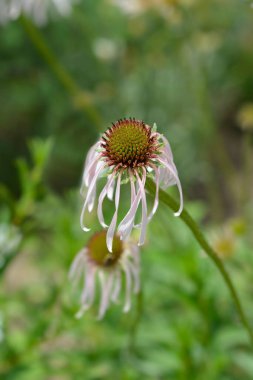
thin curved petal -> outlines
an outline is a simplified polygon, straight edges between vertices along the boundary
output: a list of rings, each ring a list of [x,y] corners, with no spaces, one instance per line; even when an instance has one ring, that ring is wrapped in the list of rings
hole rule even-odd
[[[119,173],[117,181],[116,191],[115,198],[115,212],[113,216],[112,220],[107,232],[106,238],[106,242],[109,252],[112,252],[113,239],[116,227],[117,221],[118,211],[120,195],[121,176],[121,173]]]
[[[145,187],[146,177],[146,171],[143,167],[143,179],[141,180],[137,171],[135,172],[139,185],[141,197],[142,205],[142,214],[141,227],[141,231],[138,245],[143,245],[145,241],[146,231],[147,221],[148,223],[147,214],[147,206],[145,190],[144,185]]]
[[[83,270],[86,259],[85,260],[87,250],[88,249],[84,248],[77,254],[72,263],[68,275],[70,280],[75,282],[79,281],[81,274],[81,273]]]
[[[180,205],[179,210],[175,213],[174,214],[175,216],[179,216],[181,213],[183,209],[183,196],[181,184],[179,178],[172,165],[171,165],[165,161],[159,158],[159,162],[160,162],[172,173],[174,177],[179,191],[180,199]]]
[[[101,286],[101,290],[102,294],[101,299],[99,310],[98,318],[99,320],[102,319],[109,305],[110,301],[110,293],[112,286],[113,282],[114,274],[112,271],[110,274],[109,272],[108,278],[105,278],[104,273],[101,273],[102,276],[100,276]]]
[[[121,283],[122,283],[121,279],[121,275],[120,270],[117,270],[117,272],[115,274],[114,288],[111,296],[111,300],[116,303],[117,301],[118,303],[118,298],[121,288]]]
[[[83,222],[84,216],[87,206],[92,198],[93,194],[95,190],[97,178],[98,178],[101,172],[104,168],[104,166],[101,166],[97,171],[95,175],[94,176],[89,188],[88,189],[87,195],[83,206],[81,214],[80,219],[81,228],[86,232],[90,230],[90,229],[85,226]]]
[[[105,198],[108,191],[108,189],[110,189],[114,180],[116,174],[114,173],[112,173],[108,179],[107,183],[106,184],[101,192],[98,200],[98,204],[97,213],[99,221],[103,228],[107,228],[108,226],[104,221],[103,211],[102,209],[104,198]]]

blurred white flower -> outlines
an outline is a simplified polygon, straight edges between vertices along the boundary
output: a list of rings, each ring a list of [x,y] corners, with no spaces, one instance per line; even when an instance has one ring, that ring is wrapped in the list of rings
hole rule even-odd
[[[99,59],[107,61],[114,59],[117,56],[118,52],[118,48],[117,44],[113,41],[107,38],[98,38],[94,41],[93,45],[93,49],[94,53]]]
[[[130,15],[134,15],[142,12],[143,8],[141,2],[138,0],[111,0],[111,2],[117,6],[125,13]]]
[[[194,5],[197,0],[110,0],[110,2],[117,6],[124,13],[131,16],[136,16],[145,12],[149,10],[156,10],[163,17],[168,18],[170,16],[169,13],[177,8],[179,9],[183,6],[188,8]]]
[[[22,238],[22,236],[18,228],[12,225],[4,224],[0,224],[0,268],[4,261],[7,256],[15,251],[20,243]]]
[[[78,283],[84,276],[84,285],[81,297],[81,308],[76,317],[80,318],[86,310],[90,308],[94,301],[97,280],[99,282],[101,290],[101,296],[98,317],[98,319],[102,319],[111,302],[117,302],[122,286],[123,281],[125,284],[125,301],[123,311],[128,312],[131,306],[131,292],[137,293],[140,288],[140,281],[139,276],[140,266],[139,249],[134,243],[129,240],[124,242],[121,241],[118,235],[114,237],[112,253],[109,252],[106,243],[106,232],[102,231],[93,235],[90,239],[86,247],[79,252],[75,258],[70,269],[69,277],[73,282]],[[122,280],[124,275],[125,281]]]
[[[27,17],[32,19],[36,24],[40,26],[46,24],[49,14],[57,13],[62,16],[68,15],[71,11],[72,4],[78,0],[0,0],[0,23],[4,24],[12,20],[16,20],[19,16],[24,15]]]

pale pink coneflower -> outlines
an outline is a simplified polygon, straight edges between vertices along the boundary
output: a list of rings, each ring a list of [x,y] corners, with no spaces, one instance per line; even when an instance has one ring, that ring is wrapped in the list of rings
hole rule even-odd
[[[133,228],[136,227],[140,228],[140,235],[138,244],[143,246],[145,239],[147,223],[151,220],[158,207],[159,197],[159,188],[162,187],[163,189],[176,184],[178,188],[180,196],[180,208],[175,214],[177,217],[182,212],[183,206],[183,199],[182,190],[176,167],[173,161],[173,156],[169,143],[165,137],[156,131],[156,124],[152,128],[142,121],[131,118],[127,119],[121,119],[112,125],[102,136],[99,141],[92,146],[88,152],[84,168],[81,190],[81,195],[85,196],[85,200],[81,214],[80,219],[81,226],[84,231],[89,231],[84,222],[86,210],[91,212],[95,204],[97,181],[102,177],[107,177],[107,181],[98,198],[98,203],[97,212],[99,221],[103,228],[108,228],[106,238],[107,247],[111,253],[113,237],[117,230],[122,240],[128,238]],[[131,204],[129,210],[117,227],[118,208],[119,210],[121,184],[128,183],[130,183]],[[151,211],[148,215],[145,187],[147,177],[151,178],[155,181],[156,187],[155,200]],[[103,202],[106,196],[111,200],[115,199],[115,211],[109,226],[105,223],[102,208]],[[142,213],[141,222],[135,226],[135,218],[140,202],[142,206]]]
[[[79,252],[72,263],[69,274],[70,280],[77,283],[84,277],[84,285],[81,297],[81,308],[75,317],[80,318],[86,310],[90,308],[94,301],[96,290],[96,286],[100,284],[101,292],[101,297],[98,315],[98,319],[102,319],[111,302],[117,303],[122,286],[123,281],[125,284],[125,299],[123,311],[128,312],[131,306],[131,294],[140,292],[140,280],[139,276],[140,266],[139,250],[138,246],[129,240],[124,242],[115,234],[113,241],[112,252],[110,253],[106,245],[106,233],[104,230],[94,234],[90,239],[86,247]],[[125,281],[122,280],[125,276]]]

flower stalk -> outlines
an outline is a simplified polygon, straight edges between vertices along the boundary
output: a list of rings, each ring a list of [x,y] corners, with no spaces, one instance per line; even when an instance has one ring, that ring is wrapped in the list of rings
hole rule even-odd
[[[228,272],[223,264],[223,263],[214,250],[209,244],[199,227],[185,208],[179,216],[187,226],[188,226],[195,238],[206,253],[214,263],[217,268],[222,276],[228,288],[233,300],[237,310],[239,316],[243,325],[247,331],[250,338],[252,347],[253,347],[253,331],[248,320],[235,287]],[[164,191],[160,189],[159,193],[159,197],[160,201],[166,205],[174,211],[174,212],[178,210],[178,203],[168,194]],[[152,180],[147,179],[146,184],[146,189],[153,195],[155,195],[156,187]]]

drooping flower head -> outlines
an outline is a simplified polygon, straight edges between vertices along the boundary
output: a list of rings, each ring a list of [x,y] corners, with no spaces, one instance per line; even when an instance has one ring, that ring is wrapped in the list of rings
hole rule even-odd
[[[106,245],[106,232],[102,231],[93,235],[90,239],[86,247],[78,253],[74,260],[70,269],[70,279],[77,282],[84,276],[84,286],[81,297],[81,308],[76,317],[81,317],[86,310],[93,304],[95,296],[96,285],[100,285],[101,295],[98,317],[99,320],[103,317],[111,302],[117,302],[122,286],[122,277],[125,276],[125,301],[123,311],[128,312],[131,306],[131,292],[137,293],[140,289],[139,270],[139,251],[137,246],[131,241],[122,241],[117,234],[113,240],[112,252],[110,253]]]
[[[117,229],[121,239],[126,239],[130,234],[134,226],[140,229],[139,245],[144,244],[147,224],[156,211],[158,206],[159,187],[166,188],[169,186],[176,184],[178,187],[180,195],[180,208],[175,215],[179,215],[183,207],[183,199],[181,186],[177,172],[170,146],[166,138],[161,134],[156,131],[156,125],[152,128],[142,121],[131,118],[128,119],[121,119],[115,123],[107,130],[96,144],[92,146],[88,153],[85,164],[81,189],[81,194],[85,196],[85,200],[81,214],[80,220],[82,229],[85,231],[89,230],[84,223],[86,208],[90,212],[92,211],[96,197],[96,186],[99,178],[107,176],[107,181],[98,198],[98,206],[97,211],[99,222],[104,228],[108,228],[106,238],[107,246],[110,252],[112,251],[112,243],[114,235]],[[130,182],[130,208],[121,222],[117,225],[117,221],[120,198],[120,194],[121,184]],[[156,193],[153,208],[148,215],[145,187],[147,176],[153,178],[156,184]],[[102,208],[103,202],[106,196],[111,200],[115,200],[115,211],[109,226],[105,223]],[[135,218],[140,202],[142,207],[142,212],[141,223],[135,225]]]
[[[3,24],[9,21],[17,19],[19,16],[24,15],[32,19],[39,26],[43,25],[47,22],[49,13],[57,13],[62,16],[69,14],[71,10],[72,3],[77,0],[0,0],[0,24],[3,23]]]

